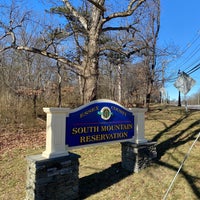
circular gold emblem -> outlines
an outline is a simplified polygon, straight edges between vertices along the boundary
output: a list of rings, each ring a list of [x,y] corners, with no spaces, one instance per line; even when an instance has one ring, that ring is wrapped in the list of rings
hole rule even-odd
[[[112,113],[109,107],[103,107],[99,113],[100,114],[102,119],[107,120],[109,120],[112,114]]]

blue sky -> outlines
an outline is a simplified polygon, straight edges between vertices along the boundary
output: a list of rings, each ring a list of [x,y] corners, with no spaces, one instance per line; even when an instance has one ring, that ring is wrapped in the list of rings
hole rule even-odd
[[[176,78],[178,70],[184,71],[186,72],[197,64],[200,59],[200,51],[193,55],[196,50],[200,47],[200,14],[199,10],[200,6],[200,0],[192,0],[188,1],[184,0],[161,0],[161,26],[159,38],[159,45],[164,46],[172,44],[179,47],[181,52],[185,50],[183,49],[188,49],[182,56],[175,59],[167,64],[166,73],[171,74]],[[178,90],[173,86],[174,82],[164,84],[169,97],[172,101],[172,99],[178,100]],[[196,82],[195,86],[191,89],[187,96],[189,96],[197,92],[200,88],[200,80],[198,79],[200,74],[200,69],[194,73],[190,75]],[[41,0],[36,0],[40,2],[40,6],[39,10],[46,8],[41,2]],[[37,2],[31,2],[33,9]],[[192,43],[199,35],[199,39],[193,44]],[[28,5],[30,6],[30,1]],[[191,46],[188,48],[189,44]]]
[[[181,57],[175,58],[168,60],[172,62],[167,63],[166,74],[171,74],[176,78],[178,70],[185,71],[185,72],[195,66],[199,62],[200,64],[200,14],[199,10],[200,6],[200,0],[192,0],[188,1],[184,0],[161,0],[161,26],[159,38],[159,46],[166,46],[172,44],[179,47],[182,51],[187,48],[187,50]],[[42,0],[34,0],[32,1],[28,1],[23,5],[26,7],[35,9],[40,12],[46,8],[42,2],[46,2]],[[178,90],[173,86],[174,82],[170,82],[165,84],[166,91],[171,100],[178,98]],[[200,69],[194,73],[190,74],[191,77],[196,80],[196,84],[187,95],[187,97],[197,92],[200,88],[200,78],[199,80],[200,73]],[[191,42],[196,38],[196,43]],[[197,51],[199,46],[199,52]],[[6,2],[6,0],[1,0]]]
[[[179,69],[186,72],[188,71],[198,63],[200,63],[200,14],[199,10],[200,6],[200,0],[192,0],[188,1],[180,0],[161,0],[161,26],[159,40],[159,44],[164,45],[173,44],[179,47],[182,52],[187,49],[183,55],[179,57],[173,59],[173,61],[169,62],[166,69],[167,73],[173,74],[173,78],[176,76]],[[190,91],[186,96],[189,96],[197,92],[200,88],[200,82],[199,78],[200,74],[200,69],[194,73],[190,74],[191,77],[196,80],[196,84]],[[164,84],[171,100],[172,99],[178,99],[178,91],[173,85],[174,82]]]

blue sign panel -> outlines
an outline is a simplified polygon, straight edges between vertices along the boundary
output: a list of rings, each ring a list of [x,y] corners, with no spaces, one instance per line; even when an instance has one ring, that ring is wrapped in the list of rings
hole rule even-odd
[[[70,113],[66,121],[66,144],[70,147],[92,144],[107,142],[125,140],[131,139],[134,135],[134,118],[133,113],[116,103],[111,101],[94,101],[85,106],[81,107]]]

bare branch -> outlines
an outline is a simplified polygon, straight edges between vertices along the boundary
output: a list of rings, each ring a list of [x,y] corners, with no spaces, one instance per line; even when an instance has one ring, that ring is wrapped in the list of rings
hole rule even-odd
[[[0,22],[0,27],[1,27],[7,31],[10,29],[1,21]]]
[[[75,64],[65,57],[59,56],[56,54],[43,50],[32,47],[22,46],[14,46],[16,47],[11,47],[17,50],[22,50],[30,52],[39,54],[45,56],[49,58],[51,58],[58,61],[62,63],[70,66],[75,68],[76,70],[80,70],[81,72],[82,68],[80,66]]]
[[[122,55],[124,55],[128,58],[130,58],[130,56],[136,53],[138,53],[142,50],[147,48],[147,46],[143,45],[145,46],[137,47],[133,48],[132,51],[126,52],[128,51],[124,51],[121,47],[107,46],[102,47],[100,50],[102,52],[107,50],[112,51],[118,53]]]
[[[64,2],[66,6],[74,16],[78,18],[82,25],[85,29],[86,30],[88,30],[87,20],[81,15],[77,12],[75,8],[72,6],[68,0],[63,0],[63,2]]]
[[[105,12],[106,10],[103,6],[92,0],[87,0],[94,5],[102,11]]]
[[[131,16],[134,12],[142,3],[146,1],[147,0],[131,0],[128,6],[126,11],[122,12],[117,12],[112,14],[104,19],[103,22],[104,23],[111,20],[111,19],[120,17],[124,17]]]
[[[130,29],[134,29],[132,30],[137,31],[137,29],[131,26],[126,26],[128,27],[107,27],[102,29],[102,32],[111,31],[117,31],[124,30],[129,31]]]
[[[0,48],[0,53],[2,53],[12,48],[11,46],[6,46],[8,47],[5,47],[1,49]]]

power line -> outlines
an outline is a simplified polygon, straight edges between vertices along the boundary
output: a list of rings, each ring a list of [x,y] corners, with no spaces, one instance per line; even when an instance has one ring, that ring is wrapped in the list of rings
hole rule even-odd
[[[200,48],[200,46],[198,46],[198,48],[197,46],[193,52],[192,51],[190,55],[187,55],[189,56],[185,59],[185,63],[184,61],[182,65],[184,65],[189,61],[190,61],[191,58],[199,52]],[[188,69],[190,67],[188,67],[184,69],[184,71]]]
[[[196,67],[197,64],[195,63],[199,62],[200,58],[199,56],[194,62],[185,69],[183,70],[185,71],[191,67],[195,65]]]
[[[197,43],[197,41],[200,37],[200,32],[199,30],[193,40],[184,47],[183,50],[176,63],[179,63],[177,62],[181,61],[180,64],[176,64],[176,66],[179,66],[179,69],[182,68],[181,71],[184,71],[190,68],[192,65],[185,67],[185,69],[183,69],[183,66],[191,60],[191,58],[192,58],[199,52],[200,48],[200,44],[199,44],[195,46],[193,45]],[[191,50],[189,53],[188,51],[190,50],[191,48]],[[180,60],[183,58],[183,61]],[[186,53],[188,52],[188,56]],[[184,55],[186,56],[184,59]],[[195,48],[192,48],[193,47]]]
[[[190,74],[191,74],[200,69],[200,63],[198,64],[187,72],[185,73]]]
[[[197,35],[192,41],[192,42],[186,45],[182,53],[182,55],[196,42],[200,37],[200,29],[197,33]]]

